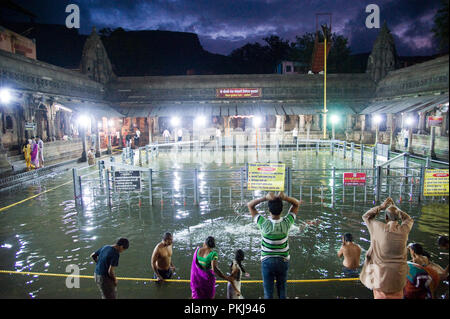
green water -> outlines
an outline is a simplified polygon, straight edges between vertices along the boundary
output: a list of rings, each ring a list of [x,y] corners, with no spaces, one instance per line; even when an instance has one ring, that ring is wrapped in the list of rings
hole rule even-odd
[[[155,189],[153,206],[143,197],[132,196],[113,194],[113,205],[109,210],[105,197],[92,197],[94,191],[85,185],[83,207],[77,207],[74,200],[72,183],[0,212],[0,270],[58,273],[65,274],[67,265],[76,264],[82,275],[93,275],[95,266],[89,255],[106,244],[113,244],[118,237],[127,237],[130,241],[130,248],[120,255],[117,277],[153,278],[150,261],[152,250],[167,230],[174,235],[173,263],[176,267],[175,279],[189,279],[193,251],[210,235],[215,237],[219,259],[219,268],[227,272],[235,251],[239,247],[245,251],[244,266],[254,280],[261,280],[260,247],[260,232],[252,222],[246,206],[250,193],[246,191],[244,203],[240,201],[239,172],[229,173],[212,171],[200,173],[201,202],[199,206],[193,206],[187,189],[187,205],[177,196],[173,206],[170,192],[166,192],[162,208],[158,193]],[[340,200],[333,208],[327,198],[324,204],[315,196],[312,204],[307,199],[300,209],[297,219],[290,232],[291,258],[288,279],[321,279],[342,277],[342,261],[335,256],[340,247],[342,233],[351,232],[355,240],[363,249],[361,264],[369,244],[369,234],[360,217],[372,206],[372,200],[354,203],[347,199],[344,205]],[[239,154],[211,153],[199,158],[188,153],[161,153],[157,159],[152,159],[150,167],[157,171],[154,176],[154,187],[173,188],[179,194],[184,187],[189,188],[193,179],[189,172],[173,171],[197,167],[202,170],[227,169],[239,169],[246,161],[253,162],[257,160],[253,152]],[[99,298],[100,294],[93,279],[80,279],[80,288],[67,289],[65,277],[26,276],[0,273],[0,298]],[[404,201],[399,206],[416,221],[409,237],[411,241],[422,243],[434,261],[444,267],[448,264],[448,255],[441,254],[437,246],[437,237],[449,233],[449,208],[447,203],[429,202],[422,204]],[[372,298],[372,293],[358,282],[288,283],[288,298]],[[159,284],[149,281],[119,281],[118,298],[190,298],[190,288],[188,283],[169,283]],[[295,169],[330,168],[334,166],[343,168],[360,167],[356,163],[325,153],[281,151],[276,159]],[[68,170],[0,193],[0,207],[4,207],[38,193],[72,180],[72,172]],[[263,298],[262,283],[243,284],[242,293],[247,298]],[[226,298],[226,284],[219,283],[217,289],[216,298]],[[303,226],[307,220],[321,220],[320,224],[313,226]],[[223,187],[220,202],[214,187]],[[208,201],[207,186],[213,188],[212,199]],[[93,167],[82,171],[82,175],[98,170]],[[233,194],[232,203],[227,197],[230,186]],[[298,194],[298,185],[293,185],[293,195]],[[449,286],[442,285],[439,289],[442,294]],[[262,204],[258,208],[262,211],[268,207]],[[262,161],[266,158],[261,155],[257,158]],[[99,176],[93,173],[90,178]],[[277,156],[272,153],[266,156]]]

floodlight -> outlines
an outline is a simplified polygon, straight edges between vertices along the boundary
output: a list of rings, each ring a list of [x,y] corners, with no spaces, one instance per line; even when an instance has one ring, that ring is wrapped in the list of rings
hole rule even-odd
[[[195,121],[197,125],[202,126],[204,126],[206,123],[206,117],[204,116],[199,116],[197,117],[196,117]]]
[[[381,122],[382,120],[382,116],[378,114],[377,114],[375,115],[374,115],[373,119],[376,124],[382,123]]]
[[[91,124],[91,120],[89,116],[85,115],[80,115],[79,117],[78,115],[77,122],[78,124],[83,127],[86,128]]]
[[[171,122],[172,126],[176,127],[177,126],[180,124],[180,118],[176,117],[172,117],[171,120]]]
[[[414,122],[414,118],[412,117],[408,117],[406,120],[406,124],[409,126],[411,126]]]
[[[332,114],[330,119],[332,124],[336,124],[339,120],[339,116],[338,116],[334,114]]]
[[[9,103],[12,99],[12,96],[10,90],[6,88],[2,88],[0,91],[0,99],[1,103],[5,104]]]
[[[258,127],[260,126],[262,122],[262,118],[260,116],[256,116],[254,117],[253,118],[253,123],[254,127]]]

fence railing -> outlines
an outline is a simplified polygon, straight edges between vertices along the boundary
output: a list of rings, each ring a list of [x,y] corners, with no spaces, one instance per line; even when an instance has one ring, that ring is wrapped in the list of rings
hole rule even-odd
[[[261,191],[251,191],[247,189],[247,166],[231,169],[201,170],[197,169],[167,170],[157,170],[140,166],[115,162],[115,158],[111,157],[109,161],[99,161],[97,170],[83,175],[79,174],[76,168],[73,169],[74,193],[78,203],[83,204],[83,199],[93,201],[95,206],[99,199],[110,207],[122,201],[139,203],[139,207],[146,202],[150,205],[180,205],[184,206],[195,205],[215,205],[232,204],[238,202],[243,204],[251,199],[265,194]],[[425,166],[421,165],[420,169],[395,164],[406,163],[404,153],[388,162],[372,167],[365,167],[314,169],[292,169],[286,166],[285,183],[285,192],[310,204],[330,205],[355,203],[378,202],[389,195],[399,202],[405,201],[416,202],[431,200],[448,201],[448,197],[423,197],[424,173]],[[137,170],[141,172],[142,185],[140,190],[128,192],[117,191],[114,187],[114,170]],[[366,180],[363,186],[345,186],[343,180],[344,172],[365,173]],[[343,157],[346,149],[338,146],[334,150],[334,157],[341,153]],[[369,160],[373,159],[368,155]]]

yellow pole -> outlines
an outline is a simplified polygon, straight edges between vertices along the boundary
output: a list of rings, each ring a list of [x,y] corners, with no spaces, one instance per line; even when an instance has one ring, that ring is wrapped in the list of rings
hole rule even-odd
[[[327,41],[325,33],[324,35],[324,105],[323,124],[323,138],[326,139],[327,135],[327,116],[326,97],[326,84],[327,64]]]

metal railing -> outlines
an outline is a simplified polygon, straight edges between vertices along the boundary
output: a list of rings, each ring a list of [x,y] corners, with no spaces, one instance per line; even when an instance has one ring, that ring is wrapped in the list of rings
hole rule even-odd
[[[115,162],[113,157],[108,161],[98,161],[98,170],[84,175],[79,175],[76,168],[73,169],[74,190],[75,198],[83,205],[83,198],[90,198],[94,203],[98,199],[104,201],[110,207],[123,201],[138,203],[140,207],[146,201],[151,207],[159,202],[160,205],[178,205],[187,206],[232,204],[238,202],[242,204],[265,193],[261,191],[251,191],[247,189],[247,166],[232,169],[200,170],[196,168],[192,169],[172,170],[159,170]],[[424,166],[419,170],[406,167],[387,167],[399,160],[403,160],[403,156],[398,156],[389,162],[371,168],[363,167],[315,169],[293,169],[286,166],[285,181],[285,193],[313,205],[317,204],[333,206],[339,204],[377,202],[388,196],[392,197],[399,202],[405,201],[416,202],[431,200],[448,201],[448,197],[423,197],[424,173]],[[141,174],[142,186],[139,191],[121,192],[114,189],[114,170],[139,170]],[[344,172],[361,172],[366,174],[366,182],[361,186],[345,186],[343,180]]]

